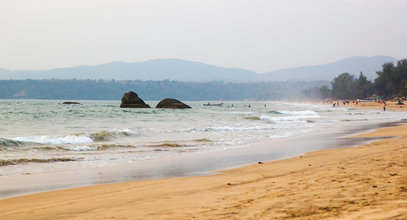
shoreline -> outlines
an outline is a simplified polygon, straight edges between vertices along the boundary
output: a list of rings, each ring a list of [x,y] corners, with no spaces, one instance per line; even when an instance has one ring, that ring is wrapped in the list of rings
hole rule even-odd
[[[374,137],[368,137],[352,138],[351,135],[368,132],[378,128],[396,126],[406,120],[386,122],[369,122],[353,124],[351,129],[346,125],[325,130],[314,131],[283,138],[273,139],[255,143],[242,147],[223,151],[211,152],[207,152],[196,154],[187,154],[155,159],[136,161],[128,164],[71,170],[33,174],[23,174],[12,176],[0,176],[0,181],[2,185],[0,193],[0,199],[12,198],[14,197],[50,191],[80,187],[92,186],[102,184],[161,179],[183,177],[211,175],[221,170],[236,168],[256,163],[260,161],[273,161],[291,158],[310,152],[326,149],[354,146],[370,142],[379,139]]]
[[[300,156],[269,162],[264,162],[217,172],[214,175],[160,179],[98,185],[39,193],[0,200],[0,217],[20,219],[29,218],[65,218],[85,219],[118,217],[144,219],[197,219],[264,218],[324,218],[328,217],[347,218],[365,217],[402,219],[407,216],[407,157],[407,125],[400,125],[395,127],[380,128],[367,134],[356,134],[357,137],[393,136],[393,138],[371,142],[355,147],[338,148],[313,151]]]

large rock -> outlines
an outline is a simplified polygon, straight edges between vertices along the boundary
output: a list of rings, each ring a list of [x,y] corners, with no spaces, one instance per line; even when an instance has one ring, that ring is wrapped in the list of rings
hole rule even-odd
[[[178,100],[174,99],[167,98],[161,101],[157,104],[156,108],[191,108],[191,107]]]
[[[131,91],[130,91],[126,93],[125,93],[122,98],[120,108],[149,108],[151,107],[147,104],[140,98],[138,96],[135,92]]]

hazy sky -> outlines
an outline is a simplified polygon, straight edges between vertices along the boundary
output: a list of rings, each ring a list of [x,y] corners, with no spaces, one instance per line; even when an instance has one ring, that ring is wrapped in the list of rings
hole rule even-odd
[[[360,55],[364,56],[383,55],[405,58],[407,54],[407,0],[0,0],[0,68],[21,69],[43,69],[81,65],[91,65],[117,61],[131,62],[159,58],[178,58],[229,67],[239,67],[261,72],[282,68],[325,63],[352,56]]]

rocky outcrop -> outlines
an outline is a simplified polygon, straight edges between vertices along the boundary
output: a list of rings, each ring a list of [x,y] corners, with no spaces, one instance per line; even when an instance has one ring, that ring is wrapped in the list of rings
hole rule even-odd
[[[122,98],[120,108],[149,108],[151,107],[147,104],[140,98],[138,96],[135,92],[131,91],[130,91],[126,93],[125,93]]]
[[[157,104],[156,108],[191,108],[191,107],[178,100],[174,99],[167,98],[161,101]]]

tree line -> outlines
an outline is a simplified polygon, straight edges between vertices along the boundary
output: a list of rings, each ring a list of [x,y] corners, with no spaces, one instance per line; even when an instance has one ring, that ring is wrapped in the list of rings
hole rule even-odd
[[[50,80],[0,80],[0,99],[45,99],[68,100],[120,100],[123,94],[128,91],[135,91],[143,100],[161,100],[165,98],[174,98],[187,101],[214,100],[271,100],[294,99],[301,98],[303,89],[326,85],[330,82],[327,81],[314,81],[310,82],[300,81],[273,82],[255,83],[225,83],[221,81],[209,82],[185,82],[165,80],[161,81],[148,81],[134,80],[130,81],[100,80],[63,80],[54,79]]]
[[[334,78],[331,82],[331,88],[325,85],[303,90],[306,97],[313,98],[326,99],[330,98],[337,99],[365,99],[373,96],[382,99],[391,99],[397,97],[407,97],[407,59],[401,59],[395,64],[391,62],[389,63],[384,63],[381,70],[377,72],[377,76],[373,82],[368,80],[361,72],[358,78],[348,73],[343,73]]]

